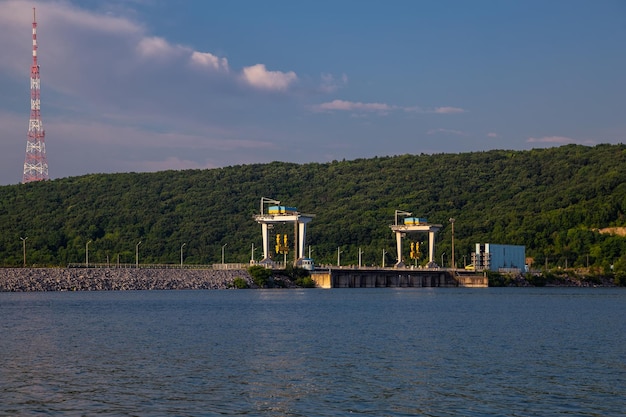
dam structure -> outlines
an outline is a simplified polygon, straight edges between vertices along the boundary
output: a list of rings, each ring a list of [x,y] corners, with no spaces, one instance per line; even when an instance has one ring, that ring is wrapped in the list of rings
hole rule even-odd
[[[301,213],[294,207],[284,206],[280,206],[280,201],[269,198],[262,197],[260,203],[260,214],[254,216],[255,220],[262,225],[263,257],[259,264],[270,266],[277,265],[271,256],[270,243],[270,230],[274,224],[281,224],[292,223],[294,226],[294,265],[300,265],[305,258],[305,249],[307,224],[313,219],[314,215]],[[281,253],[286,254],[289,250],[286,238],[284,234],[284,245],[280,239],[277,240],[276,254]],[[268,203],[277,205],[268,207],[266,214],[264,211],[264,205]]]
[[[339,268],[334,267],[326,269],[317,269],[311,272],[311,276],[319,288],[378,288],[391,287],[395,288],[428,287],[488,287],[488,277],[484,274],[468,273],[464,271],[455,269],[410,269],[382,268],[378,269],[370,268]]]

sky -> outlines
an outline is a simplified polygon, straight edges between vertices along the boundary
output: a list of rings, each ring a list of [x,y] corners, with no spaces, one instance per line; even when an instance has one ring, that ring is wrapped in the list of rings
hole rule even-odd
[[[0,185],[21,183],[30,111],[30,68],[32,61],[32,7],[36,8],[41,90],[41,109],[50,179],[99,173],[202,169],[277,161],[304,163],[394,155],[476,152],[497,149],[525,150],[574,144],[625,143],[626,131],[626,2],[619,0],[384,0],[222,0],[64,0],[38,1],[0,0]]]

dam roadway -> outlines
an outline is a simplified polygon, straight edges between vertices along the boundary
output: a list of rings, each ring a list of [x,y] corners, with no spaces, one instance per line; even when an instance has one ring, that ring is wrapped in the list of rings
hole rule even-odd
[[[325,269],[321,268],[311,272],[311,276],[318,286],[322,288],[366,288],[389,287],[488,287],[488,280],[487,275],[455,269],[410,269],[400,268],[396,269],[390,268],[381,269],[338,267],[331,267]]]

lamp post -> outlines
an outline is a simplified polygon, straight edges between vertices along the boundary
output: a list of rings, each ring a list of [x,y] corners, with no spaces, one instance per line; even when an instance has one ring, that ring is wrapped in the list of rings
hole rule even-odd
[[[446,253],[444,251],[441,256],[441,266],[443,269],[444,265],[444,257]]]
[[[362,256],[363,252],[361,248],[359,246],[359,250],[358,255],[359,255],[358,262],[358,267],[361,268],[362,264]]]
[[[400,210],[395,210],[395,221],[394,225],[397,226],[398,224],[398,216],[399,214],[401,215],[410,216],[413,214],[410,212],[408,212]]]
[[[180,248],[180,265],[182,268],[183,264],[183,249],[186,244],[186,241],[184,244],[183,242]]]
[[[24,237],[20,237],[23,243],[23,267],[26,267],[26,246],[25,244],[27,238],[28,240],[28,237],[22,238]]]
[[[254,247],[254,243],[252,243],[251,250],[251,263],[254,263],[254,253],[257,248]]]
[[[455,268],[455,257],[454,238],[454,224],[455,220],[454,218],[450,218],[449,221],[451,224],[452,229],[451,230],[451,240],[452,244],[451,251],[452,252],[451,259],[451,267],[454,268]]]
[[[382,268],[385,268],[385,256],[387,253],[383,248],[382,253]]]
[[[87,268],[89,265],[89,244],[93,241],[91,240],[90,240],[86,242],[86,253],[85,264]]]
[[[138,267],[139,258],[139,254],[138,249],[142,242],[140,240],[136,245],[136,267]]]
[[[340,255],[343,251],[340,250],[340,247],[338,247],[337,250],[337,265],[339,268],[340,264]]]
[[[263,208],[265,203],[277,204],[278,206],[280,203],[280,201],[269,198],[263,197],[261,197],[260,206],[260,214],[263,215]]]
[[[227,245],[227,243],[223,245],[221,249],[222,258],[221,262],[223,266],[225,262],[225,248]]]

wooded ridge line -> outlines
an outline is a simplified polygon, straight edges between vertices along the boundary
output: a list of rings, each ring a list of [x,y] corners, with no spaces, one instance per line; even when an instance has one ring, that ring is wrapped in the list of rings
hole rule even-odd
[[[321,163],[298,164],[283,162],[244,165],[205,170],[189,170],[148,173],[96,174],[0,187],[0,266],[22,266],[26,252],[26,265],[59,266],[85,261],[86,254],[92,262],[112,262],[179,263],[182,256],[185,263],[209,264],[221,262],[223,247],[226,262],[248,263],[255,245],[255,258],[261,258],[261,229],[252,216],[258,214],[260,197],[268,197],[316,216],[307,229],[307,244],[316,262],[335,265],[340,247],[342,264],[357,264],[360,250],[364,265],[380,264],[385,250],[389,266],[395,259],[395,242],[389,227],[394,221],[394,210],[404,210],[444,226],[436,238],[436,259],[443,255],[449,264],[451,251],[451,229],[448,219],[454,218],[455,260],[458,267],[468,263],[476,242],[523,245],[534,266],[596,268],[609,272],[626,271],[626,238],[618,233],[601,232],[626,226],[626,146],[604,144],[591,147],[578,145],[523,151],[499,150],[455,154],[403,155]],[[276,225],[274,233],[293,234],[293,225]],[[426,262],[425,244],[420,262]]]

